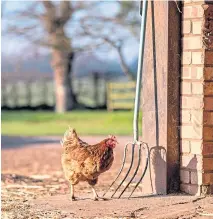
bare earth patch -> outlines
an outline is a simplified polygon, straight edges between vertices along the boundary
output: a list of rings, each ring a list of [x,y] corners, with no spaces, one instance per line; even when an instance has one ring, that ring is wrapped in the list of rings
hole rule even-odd
[[[16,138],[10,138],[2,141],[2,212],[2,218],[24,218],[80,218],[213,218],[213,197],[197,197],[182,195],[155,196],[147,197],[133,198],[129,200],[124,198],[119,200],[117,199],[95,202],[91,199],[92,195],[91,190],[86,183],[79,184],[76,188],[76,194],[79,199],[75,202],[69,201],[69,187],[63,176],[60,162],[61,148],[59,142],[60,138],[45,138],[45,142],[41,139],[37,139],[22,141]],[[116,157],[115,162],[111,170],[105,174],[101,176],[96,190],[101,194],[108,186],[116,174],[121,164],[122,150],[124,144],[132,139],[130,137],[119,137],[120,146],[116,149]],[[86,137],[82,139],[92,143],[99,141],[102,137]],[[135,194],[135,196],[141,196],[141,187]]]

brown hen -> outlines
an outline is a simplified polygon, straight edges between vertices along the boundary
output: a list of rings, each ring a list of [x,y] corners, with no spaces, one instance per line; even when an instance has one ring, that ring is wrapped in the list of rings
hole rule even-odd
[[[63,147],[62,160],[62,165],[66,179],[69,181],[70,185],[71,200],[75,200],[74,191],[74,185],[78,184],[81,181],[87,181],[91,185],[94,196],[94,200],[98,200],[98,196],[94,188],[98,180],[100,174],[109,170],[112,165],[114,159],[113,150],[117,143],[115,136],[112,136],[104,140],[99,143],[94,145],[90,145],[80,139],[77,135],[76,130],[71,128],[64,133],[64,137],[61,142]]]

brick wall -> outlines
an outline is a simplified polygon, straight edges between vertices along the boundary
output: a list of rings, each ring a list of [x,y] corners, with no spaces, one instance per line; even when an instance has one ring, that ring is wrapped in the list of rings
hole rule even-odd
[[[189,0],[185,0],[182,5],[182,55],[181,66],[182,70],[181,79],[181,160],[181,170],[180,174],[181,184],[181,190],[190,194],[213,193],[213,5],[204,3],[204,1]]]

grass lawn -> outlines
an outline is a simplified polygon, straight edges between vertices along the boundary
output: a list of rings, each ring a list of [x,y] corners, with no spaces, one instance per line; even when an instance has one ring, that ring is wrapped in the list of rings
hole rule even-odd
[[[57,114],[53,112],[42,112],[20,111],[15,111],[11,112],[7,111],[2,111],[2,122],[1,126],[2,130],[2,135],[17,136],[34,136],[57,135],[62,135],[68,127],[68,126],[76,128],[79,134],[84,135],[106,135],[110,134],[121,135],[132,135],[133,111],[118,111],[114,112],[100,111],[75,111],[63,114]],[[141,114],[140,116],[140,131],[141,129]]]

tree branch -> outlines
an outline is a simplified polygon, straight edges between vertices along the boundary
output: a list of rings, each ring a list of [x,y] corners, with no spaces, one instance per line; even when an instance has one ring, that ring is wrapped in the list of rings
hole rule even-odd
[[[123,71],[131,80],[135,80],[135,78],[134,74],[130,69],[126,63],[125,59],[122,52],[122,47],[124,43],[123,40],[120,40],[116,42],[112,40],[108,37],[107,36],[98,34],[98,35],[91,32],[88,27],[84,26],[84,30],[83,30],[85,34],[94,37],[92,38],[97,38],[101,39],[115,49],[116,49],[117,52],[120,60],[120,64]]]
[[[69,1],[61,1],[60,4],[60,20],[63,25],[70,19],[72,11],[72,9]]]
[[[43,0],[42,2],[44,7],[45,7],[47,14],[48,17],[50,18],[54,18],[56,15],[56,9],[54,5],[51,1],[47,1]]]

